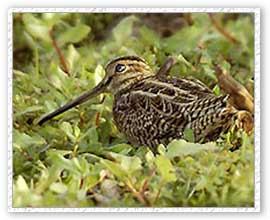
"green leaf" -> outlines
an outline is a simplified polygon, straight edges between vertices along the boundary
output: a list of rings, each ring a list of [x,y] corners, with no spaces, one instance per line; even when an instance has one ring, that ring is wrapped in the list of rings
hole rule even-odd
[[[186,128],[184,131],[184,139],[188,141],[189,142],[194,142],[195,138],[194,140],[194,133],[192,129],[190,128]]]
[[[97,66],[94,72],[94,80],[96,86],[102,79],[103,79],[105,75],[105,71],[101,65],[97,65]]]
[[[166,151],[166,149],[164,145],[163,144],[159,144],[157,148],[158,153],[162,155],[164,155]]]
[[[32,35],[26,31],[24,31],[23,34],[27,43],[28,46],[33,50],[35,50],[37,47],[37,45]]]
[[[81,132],[79,127],[76,125],[74,127],[74,136],[77,138],[75,139],[79,138]]]
[[[52,183],[49,188],[50,188],[50,190],[56,193],[61,194],[65,193],[68,189],[66,185],[60,182],[54,182],[56,183]]]
[[[67,159],[63,156],[61,151],[55,150],[51,150],[47,152],[48,157],[50,160],[51,164],[54,164],[52,165],[57,167],[55,168],[63,169],[61,170],[65,169],[73,173],[78,176],[82,175],[81,174],[81,169],[80,165],[77,160],[79,159],[75,158],[71,159],[73,160]]]
[[[121,166],[120,164],[116,163],[106,159],[102,159],[101,162],[108,170],[120,180],[124,181],[127,180],[128,174]]]
[[[132,176],[134,172],[142,169],[142,165],[141,167],[142,162],[141,159],[135,156],[132,157],[126,156],[119,154],[111,152],[109,152],[108,155],[113,158],[118,162],[120,163],[120,165],[124,171],[125,170],[128,174],[128,175]]]
[[[186,58],[181,54],[180,53],[177,57],[177,61],[181,63],[183,63],[187,66],[191,68],[193,68],[192,64],[186,60]]]
[[[33,105],[35,106],[31,106],[22,111],[15,114],[14,116],[17,117],[25,114],[34,112],[39,111],[44,109],[44,107],[39,105]]]
[[[55,110],[55,109],[59,108],[59,107],[56,102],[50,100],[46,100],[44,103],[45,109],[46,107],[46,112],[50,112]]]
[[[79,140],[81,141],[85,139],[87,139],[91,141],[91,143],[98,143],[98,133],[96,129],[96,127],[90,127],[80,138]]]
[[[67,122],[63,122],[60,126],[60,129],[65,132],[65,133],[70,139],[74,144],[76,142],[76,138],[73,134],[73,129],[71,125],[69,125],[71,124]]]
[[[130,39],[133,30],[133,26],[134,22],[138,20],[138,18],[136,16],[132,15],[121,20],[118,24],[113,30],[113,35],[115,40],[120,44],[124,43],[129,37]]]
[[[25,133],[20,133],[19,131],[15,130],[13,132],[13,137],[14,141],[13,143],[14,147],[21,148],[27,148],[33,146],[41,146],[45,144],[46,142],[44,138],[37,134],[31,135],[31,136]]]
[[[37,18],[32,14],[28,13],[24,13],[22,17],[25,25],[25,28],[29,34],[30,33],[34,38],[40,39],[46,42],[50,42],[51,40],[50,36],[49,35],[49,26],[46,25],[42,20]]]
[[[175,33],[175,34],[168,38],[164,39],[164,49],[168,52],[170,53],[181,52],[181,53],[190,51],[196,48],[197,44],[198,43],[200,38],[205,31],[203,28],[201,28],[194,26],[190,26],[182,28],[180,31],[179,31]]]
[[[180,156],[193,155],[205,150],[209,151],[213,151],[218,150],[218,148],[214,142],[210,142],[205,144],[191,143],[189,143],[184,140],[173,140],[168,146],[166,156],[171,159],[177,156]]]
[[[210,69],[209,65],[202,65],[203,71],[203,73],[214,81],[217,81],[216,74],[215,76],[215,72],[211,67]]]
[[[99,180],[98,175],[88,175],[85,180],[85,184],[86,190],[88,190],[95,186],[97,183],[98,185]]]
[[[126,154],[132,150],[132,146],[128,144],[124,143],[120,143],[122,144],[117,144],[110,147],[109,150],[116,153]]]
[[[23,178],[20,174],[15,182],[15,187],[13,188],[16,188],[16,191],[21,192],[29,192],[30,190],[24,178]]]
[[[147,45],[153,45],[158,48],[160,48],[160,39],[158,35],[153,31],[148,28],[149,27],[143,26],[140,29],[140,33],[142,41]]]
[[[220,96],[221,95],[221,91],[219,86],[217,85],[219,84],[215,85],[216,86],[212,89],[213,93],[217,96]]]
[[[86,38],[90,31],[91,30],[90,27],[84,24],[80,24],[74,27],[71,27],[64,32],[59,35],[57,39],[58,44],[61,46],[67,43],[77,43],[81,41],[85,38]]]
[[[164,155],[160,155],[156,157],[155,162],[155,163],[160,174],[161,174],[163,183],[173,182],[177,180],[175,173],[175,170],[169,159],[165,156]]]
[[[153,163],[155,158],[153,152],[150,150],[148,150],[145,156],[145,158],[148,164],[152,165]]]
[[[200,180],[197,184],[195,188],[197,189],[195,190],[201,190],[207,187],[207,180],[205,176],[202,176]]]
[[[65,83],[65,80],[67,80],[67,76],[58,65],[57,63],[53,62],[51,62],[49,66],[46,70],[48,74],[49,82],[57,89],[61,91],[66,92],[67,89],[65,88],[67,83]]]
[[[78,64],[78,63],[80,59],[80,55],[72,44],[71,43],[68,47],[68,51],[67,54],[66,59],[68,66],[69,71],[72,73]]]
[[[55,25],[59,23],[60,23],[62,18],[68,14],[66,13],[42,13],[42,18],[43,20],[49,28],[51,28]]]
[[[61,173],[62,169],[62,168],[56,165],[52,165],[51,167],[47,168],[46,167],[42,168],[39,180],[38,181],[36,184],[35,189],[35,193],[39,194],[45,190],[54,182],[58,179]]]

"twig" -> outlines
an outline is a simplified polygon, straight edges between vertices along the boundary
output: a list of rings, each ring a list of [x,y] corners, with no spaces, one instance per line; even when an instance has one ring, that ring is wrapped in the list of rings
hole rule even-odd
[[[85,181],[85,177],[82,177],[80,180],[79,190],[80,188],[81,190]]]
[[[99,127],[100,123],[100,112],[97,112],[96,115],[95,119],[95,123],[96,127]]]
[[[155,204],[159,197],[162,189],[164,185],[162,182],[161,184],[158,191],[153,203],[154,204]]]
[[[35,58],[35,76],[37,80],[39,76],[39,53],[38,48],[36,45],[34,50]]]
[[[186,13],[185,12],[184,17],[189,26],[193,25],[194,22],[191,15],[193,14],[190,13]]]
[[[157,73],[157,75],[156,73],[157,77],[165,77],[169,75],[169,72],[173,66],[174,65],[176,64],[177,60],[177,58],[173,56],[170,56],[161,67]]]
[[[49,32],[49,34],[51,38],[54,48],[55,48],[58,55],[59,59],[60,62],[64,72],[69,76],[70,76],[70,75],[66,62],[61,50],[58,45],[57,42],[54,37],[53,30],[52,28]]]
[[[218,31],[227,39],[233,43],[236,44],[240,43],[238,39],[236,39],[233,35],[223,28],[221,24],[217,21],[213,13],[208,13],[209,17],[211,21],[211,22]]]
[[[99,127],[100,123],[100,117],[101,113],[99,112],[96,113],[96,118],[95,123],[96,127]],[[105,100],[106,96],[104,95],[103,94],[99,103],[100,104],[102,104]]]
[[[138,199],[138,201],[139,201],[145,205],[145,206],[150,207],[152,206],[146,197],[136,190],[129,181],[126,181],[125,183],[129,190],[133,195],[134,197]]]
[[[141,190],[141,194],[144,194],[146,190],[148,187],[149,182],[156,171],[157,169],[155,166],[148,175],[145,181],[144,182],[144,183]]]

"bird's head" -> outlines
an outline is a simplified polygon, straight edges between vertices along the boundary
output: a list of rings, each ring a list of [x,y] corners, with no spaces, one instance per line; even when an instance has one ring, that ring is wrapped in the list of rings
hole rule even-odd
[[[69,102],[63,106],[53,112],[46,115],[39,120],[38,124],[41,125],[45,122],[58,115],[70,109],[71,108],[83,103],[92,98],[104,92],[108,92],[114,95],[131,87],[133,84],[146,78],[154,75],[151,69],[146,62],[142,58],[135,56],[125,56],[113,60],[107,64],[105,71],[106,72],[105,76],[98,85],[91,90],[83,94],[77,98]]]
[[[103,84],[105,89],[105,91],[115,94],[119,92],[129,88],[135,83],[154,74],[151,69],[148,65],[143,59],[136,56],[125,56],[113,60],[109,63],[107,64],[106,69],[106,75],[104,79],[102,80],[101,84]]]

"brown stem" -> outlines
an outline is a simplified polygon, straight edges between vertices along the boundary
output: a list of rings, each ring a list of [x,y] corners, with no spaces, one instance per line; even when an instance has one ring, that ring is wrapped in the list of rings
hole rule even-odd
[[[154,200],[153,204],[155,204],[159,197],[163,186],[164,186],[163,182],[160,186],[156,196]]]
[[[85,112],[80,112],[79,115],[80,122],[83,126],[85,124],[84,113]]]
[[[99,127],[100,123],[100,112],[97,112],[96,114],[95,123],[96,127]]]
[[[159,70],[156,75],[158,76],[156,77],[166,77],[168,76],[171,69],[177,62],[177,58],[173,56],[170,56],[161,67]]]
[[[85,178],[84,177],[80,179],[80,184],[79,189],[83,189],[82,188],[85,181]]]
[[[96,113],[96,118],[95,123],[96,127],[99,127],[100,123],[100,119],[101,113],[99,112]],[[102,104],[105,100],[106,96],[104,95],[103,94],[99,103]]]
[[[185,12],[184,17],[189,26],[193,25],[194,22],[192,18],[192,14],[190,13],[186,13]]]
[[[222,26],[217,20],[214,15],[214,13],[208,13],[209,17],[211,22],[218,31],[227,39],[233,43],[236,44],[240,43],[238,39],[237,39],[230,33],[222,27]]]
[[[152,206],[146,197],[136,190],[129,181],[126,181],[125,183],[127,187],[134,197],[139,201],[145,205],[145,206],[150,207]]]
[[[156,171],[157,168],[155,166],[155,169],[154,167],[148,175],[145,181],[144,182],[144,183],[141,190],[141,194],[144,194],[148,187],[149,182]]]
[[[49,34],[51,38],[53,45],[56,51],[59,58],[60,63],[64,72],[69,76],[70,76],[70,75],[66,62],[61,50],[58,45],[57,42],[54,37],[53,30],[52,28],[49,32]]]

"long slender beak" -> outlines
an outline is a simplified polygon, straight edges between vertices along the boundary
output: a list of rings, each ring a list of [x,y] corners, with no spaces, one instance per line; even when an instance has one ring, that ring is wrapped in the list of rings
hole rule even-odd
[[[77,98],[69,102],[63,106],[56,110],[44,116],[38,121],[38,125],[42,125],[43,124],[47,121],[60,114],[76,106],[85,102],[94,97],[95,97],[103,92],[104,92],[107,87],[108,81],[104,83],[104,80],[102,80],[97,86],[90,91],[87,92],[83,94]]]

